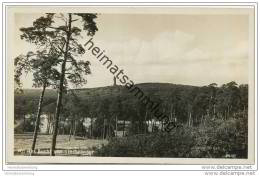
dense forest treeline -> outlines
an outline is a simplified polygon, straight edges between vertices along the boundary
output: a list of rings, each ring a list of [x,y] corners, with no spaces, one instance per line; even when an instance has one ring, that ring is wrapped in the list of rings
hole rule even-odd
[[[234,82],[230,82],[219,87],[215,84],[201,87],[160,83],[148,83],[138,84],[137,86],[141,89],[153,100],[160,103],[160,107],[171,119],[183,124],[188,124],[191,126],[196,126],[204,122],[208,116],[223,119],[227,119],[240,112],[247,114],[248,98],[248,85],[238,85]],[[111,125],[115,119],[128,121],[132,122],[131,128],[136,128],[130,131],[132,133],[144,133],[146,128],[143,122],[148,120],[155,119],[152,115],[137,98],[130,93],[122,86],[110,86],[105,87],[86,89],[78,89],[67,92],[63,102],[62,110],[62,120],[70,119],[71,120],[79,121],[86,117],[95,118],[101,123],[102,119],[106,119]],[[37,103],[40,90],[34,89],[26,89],[21,93],[15,95],[15,120],[22,118],[27,114],[35,114],[37,109]],[[53,115],[55,111],[56,91],[47,88],[43,105],[43,114]]]

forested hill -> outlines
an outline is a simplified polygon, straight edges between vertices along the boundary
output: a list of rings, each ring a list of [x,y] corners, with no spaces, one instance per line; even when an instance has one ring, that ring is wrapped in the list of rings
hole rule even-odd
[[[121,96],[128,93],[129,91],[125,88],[122,86],[108,86],[104,87],[90,88],[77,89],[73,89],[73,93],[74,92],[79,96],[84,99],[86,99],[92,97],[100,97]],[[146,94],[154,93],[162,96],[176,89],[183,89],[183,91],[186,91],[198,88],[200,87],[184,85],[179,85],[167,83],[142,83],[140,84],[136,84],[136,86],[140,88]],[[30,99],[38,99],[40,95],[42,90],[40,89],[23,89],[23,93],[21,94],[17,94],[14,96],[18,97],[22,97]],[[57,94],[57,90],[53,89],[46,89],[45,96],[46,99],[56,98]]]
[[[119,97],[137,100],[137,98],[132,94],[123,86],[105,86],[107,87],[88,88],[78,89],[74,89],[72,90],[73,94],[80,98],[80,99],[88,101],[88,100],[95,101],[102,101],[105,99],[114,99],[115,97]],[[179,85],[167,83],[143,83],[139,84],[135,85],[140,88],[144,93],[145,95],[153,97],[158,97],[161,99],[167,99],[170,93],[176,90],[182,91],[187,93],[188,92],[198,89],[199,87],[184,85]],[[23,93],[19,94],[15,94],[15,99],[17,99],[30,102],[31,101],[38,101],[40,95],[42,90],[40,89],[23,89]],[[57,97],[57,90],[53,89],[46,89],[44,97],[45,98],[44,103],[55,101]],[[65,96],[71,95],[68,91]]]
[[[226,116],[231,115],[239,111],[243,111],[247,109],[248,99],[248,85],[238,85],[234,82],[231,82],[218,87],[216,84],[200,87],[184,85],[179,85],[167,83],[144,83],[136,85],[143,91],[146,96],[159,103],[166,113],[172,113],[181,121],[187,122],[188,114],[191,114],[194,121],[198,121],[206,115],[213,114],[217,114],[220,116]],[[63,103],[63,111],[69,110],[78,111],[74,113],[87,114],[95,114],[99,117],[99,114],[112,114],[119,113],[121,118],[128,119],[144,114],[144,109],[140,101],[128,90],[122,86],[109,86],[105,87],[76,89],[66,93]],[[25,89],[22,94],[15,94],[15,113],[33,113],[37,111],[38,99],[41,93],[41,89]],[[47,113],[54,113],[57,94],[56,90],[47,89],[45,93],[43,107],[43,111]]]

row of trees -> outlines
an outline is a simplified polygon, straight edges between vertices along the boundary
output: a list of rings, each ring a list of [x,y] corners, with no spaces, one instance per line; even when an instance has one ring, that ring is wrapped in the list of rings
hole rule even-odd
[[[85,75],[90,74],[89,61],[78,59],[83,55],[85,51],[83,47],[79,42],[83,30],[87,31],[87,35],[93,36],[97,30],[97,27],[94,19],[97,18],[96,14],[80,13],[57,14],[49,13],[36,19],[33,23],[31,27],[24,27],[19,30],[22,32],[21,39],[33,44],[37,47],[37,51],[30,51],[25,55],[21,55],[15,58],[15,80],[17,88],[21,88],[20,76],[24,73],[32,72],[33,75],[34,87],[42,87],[42,91],[39,99],[34,132],[32,151],[34,151],[40,122],[40,118],[45,90],[48,87],[56,88],[58,93],[55,114],[55,119],[51,150],[51,156],[55,155],[56,138],[57,138],[63,94],[67,90],[70,83],[76,86],[79,86],[86,83]]]
[[[148,133],[148,124],[153,126],[153,131],[157,131],[159,130],[155,123],[159,123],[163,124],[163,122],[156,122],[156,118],[152,114],[140,101],[130,94],[125,91],[123,87],[117,86],[110,89],[116,90],[107,96],[105,96],[105,86],[103,89],[103,96],[101,96],[97,93],[92,95],[88,95],[87,90],[72,90],[67,93],[63,100],[63,104],[60,123],[61,123],[61,128],[67,129],[63,131],[67,134],[78,134],[72,130],[75,129],[83,129],[77,133],[85,135],[83,136],[104,138],[105,137],[114,136],[113,131],[117,129],[117,121],[131,122],[129,128],[122,127],[121,130],[126,131],[128,135],[141,134]],[[230,82],[219,87],[215,84],[211,84],[207,86],[202,87],[180,86],[174,85],[159,87],[155,85],[144,86],[140,85],[147,94],[161,104],[160,108],[170,117],[170,119],[180,125],[186,124],[191,127],[206,125],[206,120],[210,118],[226,120],[234,117],[238,113],[244,114],[244,118],[247,118],[248,100],[248,85],[238,85],[234,82]],[[49,114],[50,118],[54,116],[55,112],[54,104],[49,102],[54,101],[53,99],[46,99],[46,104],[47,102],[51,103],[43,107],[44,114]],[[75,125],[79,126],[83,126],[84,121],[87,117],[91,119],[89,129],[80,128],[76,128]],[[151,86],[154,90],[149,90]],[[22,97],[20,102],[23,102]],[[26,102],[30,105],[29,101]]]

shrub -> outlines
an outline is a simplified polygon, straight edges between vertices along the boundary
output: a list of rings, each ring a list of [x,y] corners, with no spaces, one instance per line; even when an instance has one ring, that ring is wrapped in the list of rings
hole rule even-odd
[[[195,133],[195,137],[196,145],[195,144],[191,151],[193,157],[214,158],[224,158],[227,154],[231,155],[232,154],[236,156],[236,158],[247,158],[247,134],[248,136],[247,127],[247,118],[244,118],[242,114],[237,114],[234,118],[230,118],[226,120],[220,119],[211,119],[207,120],[205,124],[198,127]]]
[[[103,156],[126,157],[189,157],[190,151],[194,143],[190,130],[186,130],[183,128],[179,128],[181,129],[176,129],[170,133],[156,133],[145,135],[137,135],[121,138],[114,138],[109,141],[108,145],[104,145],[100,148],[95,151],[94,154],[96,156]]]
[[[183,158],[224,158],[228,155],[234,155],[238,158],[247,158],[247,119],[240,114],[238,114],[233,118],[229,118],[228,120],[218,119],[208,119],[204,123],[197,127],[190,127],[184,126],[173,129],[170,133],[161,132],[143,135],[137,135],[120,138],[112,138],[107,145],[103,145],[102,147],[97,149],[94,153],[95,156],[125,157],[160,157]]]

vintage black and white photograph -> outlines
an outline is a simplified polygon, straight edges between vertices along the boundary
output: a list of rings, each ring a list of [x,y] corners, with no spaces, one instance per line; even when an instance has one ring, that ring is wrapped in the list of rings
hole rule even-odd
[[[177,8],[134,8],[130,9],[118,7],[97,10],[90,8],[85,10],[81,8],[67,9],[58,8],[55,10],[42,7],[35,11],[32,7],[25,10],[13,10],[10,19],[11,42],[13,47],[9,50],[11,74],[10,78],[12,85],[8,91],[12,93],[13,108],[8,119],[11,123],[11,133],[12,155],[30,158],[53,157],[62,157],[86,159],[96,157],[154,158],[178,158],[223,159],[229,160],[254,158],[254,150],[250,149],[249,136],[249,121],[253,122],[254,114],[248,112],[254,105],[254,100],[249,96],[253,89],[254,50],[252,12],[251,8],[225,9],[200,9],[192,8],[181,11]]]

